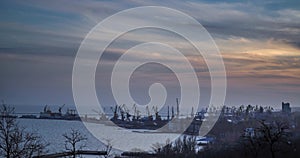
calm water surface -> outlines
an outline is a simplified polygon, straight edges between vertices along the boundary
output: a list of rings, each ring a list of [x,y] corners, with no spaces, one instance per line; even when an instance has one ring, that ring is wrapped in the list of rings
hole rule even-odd
[[[64,143],[65,145],[63,134],[66,133],[70,133],[71,129],[79,130],[80,132],[81,133],[87,137],[86,146],[85,150],[86,149],[91,150],[102,150],[104,147],[103,143],[102,143],[89,132],[85,127],[82,122],[78,121],[53,120],[37,119],[18,119],[19,125],[24,127],[29,131],[35,132],[41,135],[44,140],[48,143],[49,143],[48,149],[50,153],[55,152],[60,152],[65,150],[65,148]]]

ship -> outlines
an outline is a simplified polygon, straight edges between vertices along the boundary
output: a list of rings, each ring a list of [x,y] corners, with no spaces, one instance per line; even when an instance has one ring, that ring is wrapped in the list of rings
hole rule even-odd
[[[100,116],[99,123],[107,125],[111,125],[121,127],[127,129],[136,129],[155,130],[161,132],[182,132],[182,129],[186,128],[184,134],[194,135],[198,135],[200,127],[204,118],[205,111],[198,112],[194,114],[192,109],[191,117],[180,118],[179,111],[178,99],[176,99],[177,105],[177,112],[175,116],[174,107],[172,107],[171,114],[170,116],[170,109],[168,105],[168,112],[166,117],[162,117],[159,113],[157,107],[153,106],[152,109],[154,112],[153,116],[150,111],[151,110],[147,105],[146,108],[147,116],[141,116],[135,105],[133,105],[133,114],[130,114],[129,110],[125,104],[121,105],[115,105],[114,107],[110,107],[114,115],[110,118],[103,117],[103,114],[97,112]],[[190,124],[187,128],[186,124]]]
[[[64,103],[63,105],[59,107],[57,112],[53,112],[48,105],[45,105],[44,109],[41,113],[40,111],[40,116],[37,118],[42,119],[50,119],[67,120],[80,120],[80,118],[78,114],[77,114],[75,109],[70,109],[68,108],[66,112],[66,113],[63,114],[62,112],[62,108],[66,105]]]
[[[185,129],[183,133],[190,135],[198,135],[202,123],[205,118],[204,114],[208,111],[203,110],[194,114],[194,109],[192,109],[191,116],[183,117],[180,116],[179,111],[178,98],[176,98],[177,108],[177,112],[175,114],[173,105],[171,108],[171,115],[169,105],[168,108],[167,116],[161,116],[159,112],[157,107],[153,106],[152,105],[152,109],[146,106],[146,110],[147,116],[141,116],[140,113],[135,104],[133,106],[133,114],[131,114],[125,104],[121,105],[116,105],[110,108],[113,113],[111,117],[107,117],[105,113],[100,113],[99,111],[91,110],[95,112],[100,116],[99,119],[87,117],[87,115],[81,118],[77,113],[75,109],[67,109],[66,113],[62,113],[62,109],[65,105],[60,106],[56,112],[51,110],[49,105],[45,105],[43,110],[38,117],[34,117],[37,119],[44,119],[67,120],[81,120],[86,122],[93,123],[104,124],[110,126],[116,126],[127,129],[150,130],[169,133],[171,132],[176,133],[182,133],[182,129]],[[24,116],[23,118],[35,118],[32,116]],[[151,110],[153,110],[154,114],[151,114]],[[189,126],[185,125],[189,124]]]

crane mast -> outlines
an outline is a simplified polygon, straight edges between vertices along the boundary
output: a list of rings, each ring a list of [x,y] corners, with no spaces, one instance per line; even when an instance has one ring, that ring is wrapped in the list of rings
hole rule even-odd
[[[179,100],[180,99],[176,98],[177,111],[177,117],[178,119],[180,114],[179,113]]]

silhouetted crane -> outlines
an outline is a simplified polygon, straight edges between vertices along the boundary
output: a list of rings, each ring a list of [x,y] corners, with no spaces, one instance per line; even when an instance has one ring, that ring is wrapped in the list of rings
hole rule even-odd
[[[153,121],[153,117],[150,112],[150,110],[148,106],[146,106],[147,116],[148,114],[148,119],[149,121]]]
[[[177,117],[178,119],[180,115],[179,110],[179,100],[180,99],[176,98],[177,112]]]
[[[59,111],[60,114],[62,109],[65,105],[64,103],[63,105],[59,107],[58,111]]]
[[[129,121],[130,121],[130,119],[131,115],[129,110],[124,103],[121,107],[122,111],[126,113],[126,120]]]
[[[168,107],[167,120],[171,119],[170,118],[169,107],[169,106]]]
[[[121,116],[121,120],[124,121],[125,120],[125,116],[124,113],[125,113],[121,106],[118,106],[118,110],[120,111]]]
[[[133,119],[131,120],[139,120],[140,118],[140,111],[137,109],[136,104],[133,104],[133,108],[134,112]]]
[[[174,116],[174,107],[172,105],[172,112],[171,110],[172,114],[171,117],[173,120]]]
[[[44,113],[48,112],[47,111],[47,105],[45,105],[44,109]]]
[[[118,118],[118,111],[117,113],[118,109],[118,105],[115,105],[115,108],[111,107],[111,109],[114,115],[113,116],[113,120],[117,120]]]
[[[160,121],[161,121],[161,116],[159,114],[157,106],[154,107],[154,105],[152,108],[155,113],[155,120]]]

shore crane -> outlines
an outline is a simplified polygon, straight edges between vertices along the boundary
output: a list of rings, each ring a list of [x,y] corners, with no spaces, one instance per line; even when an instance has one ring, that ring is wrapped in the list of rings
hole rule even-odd
[[[118,105],[115,105],[115,108],[111,107],[111,109],[113,113],[113,120],[117,120],[118,118],[118,111],[117,113],[118,109]]]
[[[59,111],[60,114],[62,109],[65,105],[64,103],[63,105],[59,107],[58,111]]]
[[[140,118],[140,112],[137,108],[136,104],[133,104],[133,108],[134,112],[133,119],[131,120],[139,120]]]
[[[161,116],[159,114],[157,106],[154,107],[154,105],[152,108],[155,113],[155,118],[157,121],[161,121]]]
[[[148,119],[149,121],[153,121],[153,117],[150,112],[150,110],[148,106],[146,106],[147,116],[148,114]]]

